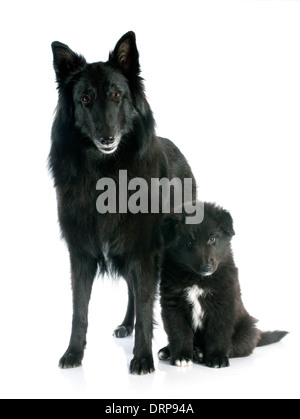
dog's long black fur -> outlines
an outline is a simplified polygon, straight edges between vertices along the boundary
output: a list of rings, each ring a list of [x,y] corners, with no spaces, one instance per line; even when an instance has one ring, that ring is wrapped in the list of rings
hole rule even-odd
[[[118,170],[128,170],[128,180],[137,177],[145,179],[150,187],[151,178],[193,178],[190,168],[182,154],[171,141],[156,137],[154,118],[144,93],[143,83],[140,74],[139,56],[134,33],[129,31],[118,41],[107,62],[87,63],[84,57],[75,53],[66,45],[59,42],[53,42],[52,46],[59,97],[52,133],[52,143],[49,158],[49,166],[54,179],[57,195],[59,220],[63,237],[67,243],[70,256],[73,298],[73,316],[72,331],[69,346],[60,361],[60,367],[66,368],[79,366],[83,358],[88,322],[88,307],[93,281],[98,269],[102,274],[109,270],[125,278],[128,285],[128,308],[123,322],[114,332],[118,338],[132,333],[136,318],[134,354],[129,370],[137,375],[154,371],[152,352],[152,338],[153,306],[158,279],[159,260],[157,248],[155,228],[159,223],[162,214],[127,213],[99,214],[96,209],[96,201],[99,194],[96,189],[96,182],[102,178],[113,178],[118,186]]]
[[[231,239],[234,233],[232,216],[227,211],[213,204],[205,203],[204,208],[204,221],[198,225],[188,225],[184,223],[179,215],[168,215],[162,224],[162,232],[165,242],[166,250],[162,270],[160,286],[163,323],[169,339],[169,345],[159,351],[159,358],[170,360],[172,365],[184,366],[194,360],[216,368],[229,366],[229,358],[247,356],[251,354],[255,347],[269,344],[279,341],[288,333],[279,331],[271,332],[262,332],[255,327],[257,320],[250,316],[243,305],[238,277],[238,271],[234,262],[231,246]]]

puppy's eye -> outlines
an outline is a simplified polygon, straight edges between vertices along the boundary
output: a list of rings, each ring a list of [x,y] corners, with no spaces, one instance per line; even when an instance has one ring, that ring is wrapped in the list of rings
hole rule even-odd
[[[122,95],[123,94],[119,91],[115,91],[112,95],[112,99],[115,101],[119,101],[121,99]]]
[[[87,95],[82,95],[80,99],[83,104],[89,104],[91,101],[91,97]]]
[[[187,244],[188,247],[194,247],[195,245],[195,241],[191,239],[189,239],[186,244]]]
[[[215,236],[211,236],[208,241],[208,244],[215,244],[216,242],[216,237]]]

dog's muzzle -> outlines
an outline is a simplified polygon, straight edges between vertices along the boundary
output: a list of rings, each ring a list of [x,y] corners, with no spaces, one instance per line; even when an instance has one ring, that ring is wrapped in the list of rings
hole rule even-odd
[[[199,269],[199,272],[201,276],[209,276],[213,274],[215,270],[214,266],[212,264],[209,264],[205,265],[201,265]]]
[[[118,136],[101,137],[98,139],[94,139],[93,141],[96,146],[102,153],[106,154],[110,154],[114,153],[117,149],[120,142],[121,136],[117,135]]]

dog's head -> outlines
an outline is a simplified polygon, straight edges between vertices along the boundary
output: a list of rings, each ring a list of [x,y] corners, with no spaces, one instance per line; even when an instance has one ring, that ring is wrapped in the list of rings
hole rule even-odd
[[[201,224],[185,224],[183,215],[175,214],[166,216],[162,223],[162,233],[166,249],[176,263],[180,264],[184,270],[192,271],[204,277],[212,275],[218,268],[221,263],[226,261],[231,252],[231,239],[235,233],[233,227],[233,221],[229,212],[213,204],[204,203],[204,218]]]
[[[75,53],[66,45],[59,42],[53,42],[52,47],[54,59],[54,67],[60,95],[58,109],[64,107],[64,114],[68,113],[70,121],[81,134],[82,138],[88,138],[105,155],[112,154],[117,151],[122,140],[126,141],[133,130],[136,118],[142,107],[137,105],[138,100],[145,100],[140,76],[139,56],[134,32],[129,32],[120,39],[111,53],[107,62],[87,63],[84,57]]]

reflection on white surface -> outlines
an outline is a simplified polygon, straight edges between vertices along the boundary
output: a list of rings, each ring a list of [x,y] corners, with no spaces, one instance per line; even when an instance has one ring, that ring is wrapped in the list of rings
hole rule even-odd
[[[215,370],[196,364],[183,368],[171,366],[168,362],[158,360],[156,353],[167,341],[159,319],[159,311],[158,306],[156,317],[160,324],[154,330],[153,348],[156,370],[154,374],[142,376],[129,375],[129,364],[132,356],[133,336],[119,340],[111,335],[115,327],[119,323],[126,305],[126,288],[124,283],[115,284],[105,281],[96,281],[90,308],[90,324],[87,338],[88,342],[82,367],[68,370],[60,370],[56,364],[67,345],[70,331],[70,313],[61,300],[57,305],[54,317],[50,319],[36,318],[36,333],[27,333],[26,328],[27,321],[34,318],[36,307],[32,307],[20,321],[23,327],[21,334],[11,332],[2,354],[1,381],[1,397],[26,398],[125,398],[133,399],[140,398],[172,398],[282,398],[299,397],[300,390],[294,384],[300,373],[299,365],[293,362],[296,357],[296,351],[299,346],[299,334],[293,332],[281,342],[267,347],[257,349],[249,358],[233,359],[229,368]],[[50,309],[52,304],[51,299],[45,299],[44,309]],[[30,345],[20,346],[20,340],[29,339]],[[111,300],[110,310],[104,303]],[[50,334],[46,333],[49,326]]]

